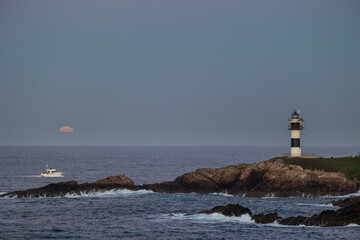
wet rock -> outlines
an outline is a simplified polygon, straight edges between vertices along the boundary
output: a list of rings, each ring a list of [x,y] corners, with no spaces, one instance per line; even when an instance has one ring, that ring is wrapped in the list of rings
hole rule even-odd
[[[278,223],[284,225],[301,225],[309,218],[307,217],[302,216],[298,216],[296,217],[291,217],[280,220]]]
[[[240,216],[244,214],[247,214],[251,216],[252,214],[250,210],[250,209],[244,207],[238,204],[229,204],[225,206],[217,206],[212,209],[208,211],[202,211],[198,213],[201,214],[208,214],[219,213],[229,217],[234,216]]]
[[[256,223],[266,224],[271,223],[275,223],[273,222],[278,221],[284,219],[281,217],[275,212],[276,213],[262,214],[256,214],[252,216],[252,218],[255,222]]]
[[[318,226],[326,227],[341,226],[345,226],[351,224],[356,224],[360,225],[360,203],[356,203],[349,206],[340,209],[336,211],[331,210],[327,210],[320,213],[321,214],[316,214],[310,217],[306,217],[302,216],[285,218],[285,219],[279,221],[279,224],[288,225],[295,225]]]
[[[330,203],[334,206],[336,206],[345,207],[350,206],[356,203],[360,203],[360,196],[356,197],[352,197],[344,199],[342,199],[337,201],[333,201]]]
[[[76,190],[79,186],[79,184],[75,181],[69,181],[67,182],[63,182],[50,184],[40,188],[35,188],[22,191],[18,191],[7,193],[3,195],[0,196],[1,197],[6,197],[4,196],[11,197],[23,198],[26,197],[48,197],[63,196],[67,193]]]
[[[351,224],[355,224],[360,225],[360,202],[357,202],[349,206],[344,207],[336,211],[330,210],[323,211],[319,214],[315,214],[310,217],[301,216],[285,218],[280,217],[277,213],[262,214],[258,214],[252,215],[252,213],[249,209],[238,204],[231,204],[224,206],[218,206],[208,211],[199,212],[207,214],[218,213],[222,214],[226,216],[240,216],[244,214],[250,215],[255,222],[262,224],[272,223],[276,221],[280,224],[285,225],[294,225],[317,226],[326,227],[341,226],[345,226]]]
[[[324,211],[317,215],[314,215],[306,220],[303,224],[309,226],[324,226],[328,227],[335,226],[345,226],[351,224],[356,224],[360,225],[360,202],[351,205],[347,207],[342,208],[336,211],[330,210]]]

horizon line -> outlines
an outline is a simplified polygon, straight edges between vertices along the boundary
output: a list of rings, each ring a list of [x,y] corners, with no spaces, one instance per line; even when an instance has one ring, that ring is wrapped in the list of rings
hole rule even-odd
[[[0,147],[291,147],[288,145],[0,145]],[[360,147],[360,146],[352,145],[305,145],[301,147]]]

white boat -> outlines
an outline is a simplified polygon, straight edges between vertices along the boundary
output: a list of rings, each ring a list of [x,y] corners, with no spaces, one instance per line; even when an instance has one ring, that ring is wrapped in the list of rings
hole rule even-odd
[[[40,174],[41,177],[63,177],[62,174],[62,172],[55,171],[57,170],[53,168],[49,168],[47,164],[46,166],[46,171]]]

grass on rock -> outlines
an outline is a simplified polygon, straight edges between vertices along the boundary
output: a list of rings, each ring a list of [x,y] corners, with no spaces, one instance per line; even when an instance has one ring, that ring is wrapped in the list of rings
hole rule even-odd
[[[350,156],[349,157],[333,158],[285,158],[285,164],[290,164],[299,165],[305,169],[316,170],[323,170],[327,172],[343,172],[346,176],[348,178],[352,180],[356,178],[360,181],[360,155],[354,157]]]

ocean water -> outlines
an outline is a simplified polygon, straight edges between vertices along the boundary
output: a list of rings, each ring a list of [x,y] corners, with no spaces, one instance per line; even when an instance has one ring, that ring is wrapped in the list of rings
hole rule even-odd
[[[0,239],[86,238],[92,239],[222,239],[357,239],[360,235],[360,226],[333,227],[329,228],[297,226],[292,227],[279,225],[275,223],[263,225],[253,223],[249,216],[227,217],[217,214],[210,215],[196,214],[197,212],[210,209],[215,206],[236,203],[251,209],[253,213],[268,213],[276,211],[281,216],[285,217],[301,215],[308,216],[329,209],[334,210],[339,209],[328,203],[332,200],[348,197],[334,197],[300,198],[296,197],[284,198],[252,198],[229,195],[225,193],[207,194],[163,194],[150,191],[130,191],[127,189],[82,195],[69,195],[65,197],[51,198],[0,199]],[[260,162],[288,151],[287,147],[0,147],[0,193],[42,186],[50,183],[62,181],[75,180],[80,183],[95,181],[108,176],[124,173],[135,181],[135,184],[151,183],[171,180],[184,173],[206,167],[219,167],[235,164]],[[304,147],[302,151],[320,154],[324,157],[354,155],[360,151],[360,147]],[[64,177],[51,179],[38,177],[47,164],[64,173]],[[196,215],[187,216],[188,212]]]

